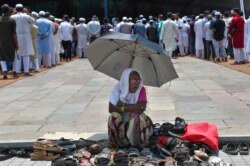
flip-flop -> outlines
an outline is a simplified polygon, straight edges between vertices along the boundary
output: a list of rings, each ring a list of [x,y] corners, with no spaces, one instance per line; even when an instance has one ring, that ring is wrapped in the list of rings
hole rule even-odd
[[[241,143],[238,147],[237,149],[241,156],[242,155],[249,155],[249,146],[247,144],[243,143]]]
[[[238,152],[234,144],[230,143],[226,144],[224,147],[223,145],[222,151],[230,155],[237,155],[238,153]]]

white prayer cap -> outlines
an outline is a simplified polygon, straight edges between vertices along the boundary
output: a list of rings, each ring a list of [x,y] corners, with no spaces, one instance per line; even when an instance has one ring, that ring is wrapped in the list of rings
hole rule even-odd
[[[127,21],[128,19],[125,15],[122,19],[123,21]]]
[[[45,12],[44,11],[40,11],[39,14],[39,16],[45,16]]]
[[[81,22],[85,22],[87,20],[84,18],[79,18],[80,23]]]
[[[221,14],[221,13],[217,11],[213,14],[216,16],[220,16]]]
[[[16,6],[14,7],[19,8],[23,8],[23,5],[21,4],[16,4]]]
[[[141,14],[140,16],[139,14],[139,18],[143,18],[145,17]]]
[[[33,11],[32,10],[31,15],[32,15],[36,17],[38,17],[39,16],[37,12]]]
[[[130,21],[134,20],[130,17],[127,19]]]

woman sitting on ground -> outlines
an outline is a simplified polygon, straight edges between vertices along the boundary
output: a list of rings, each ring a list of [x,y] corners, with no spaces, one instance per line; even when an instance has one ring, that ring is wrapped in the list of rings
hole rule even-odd
[[[109,138],[112,143],[116,143],[121,147],[133,146],[134,147],[144,147],[148,142],[149,138],[153,132],[153,124],[150,118],[144,114],[147,104],[146,91],[143,85],[142,77],[138,71],[134,69],[128,68],[123,71],[121,78],[119,82],[113,89],[110,97],[109,106],[109,111],[111,114],[108,121],[108,128]]]

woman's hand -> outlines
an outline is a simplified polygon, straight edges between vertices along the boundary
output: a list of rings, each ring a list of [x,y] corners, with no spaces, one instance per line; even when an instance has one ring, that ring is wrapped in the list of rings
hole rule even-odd
[[[135,109],[136,107],[135,112],[140,113],[144,112],[145,108],[145,104],[136,104],[135,107]]]
[[[117,103],[118,108],[119,107],[121,107],[126,103],[123,103],[123,102],[119,100]]]

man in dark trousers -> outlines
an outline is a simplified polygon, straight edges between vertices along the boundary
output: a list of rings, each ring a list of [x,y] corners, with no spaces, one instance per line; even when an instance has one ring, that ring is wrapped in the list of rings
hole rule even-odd
[[[152,41],[153,42],[157,43],[157,29],[155,25],[154,27],[154,21],[152,20],[149,21],[149,25],[146,29],[146,32],[148,40]]]
[[[216,62],[220,62],[222,60],[227,61],[227,56],[224,45],[225,35],[225,31],[226,25],[224,21],[224,20],[221,19],[221,15],[220,12],[215,12],[215,17],[216,19],[213,25],[212,24],[213,36],[213,44],[216,58]]]
[[[15,50],[18,50],[19,46],[18,45],[16,33],[16,23],[14,19],[10,18],[10,9],[8,4],[5,4],[1,6],[1,9],[3,14],[0,18],[0,35],[1,33],[0,42],[0,61],[3,74],[3,79],[7,79],[7,62],[13,62],[15,58]],[[13,77],[16,78],[18,77],[16,71],[13,71]]]

